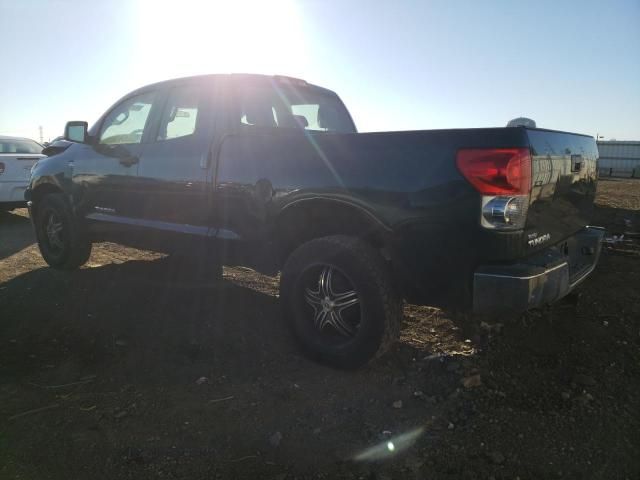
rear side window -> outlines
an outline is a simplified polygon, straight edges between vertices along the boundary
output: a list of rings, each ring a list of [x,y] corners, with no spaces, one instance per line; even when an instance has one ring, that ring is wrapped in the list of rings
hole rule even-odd
[[[0,140],[0,153],[30,154],[41,154],[43,147],[34,141],[26,139],[16,139],[14,140]]]
[[[129,144],[140,144],[149,116],[155,96],[155,92],[149,92],[143,94],[128,98],[115,107],[107,116],[103,123],[99,137],[99,143],[108,145]]]
[[[283,129],[299,129],[328,132],[355,133],[355,127],[345,107],[336,95],[319,88],[307,85],[301,86],[274,83],[272,84],[244,85],[238,90],[237,97],[238,123],[243,126],[265,127]]]
[[[194,86],[174,87],[170,92],[162,115],[156,141],[162,141],[169,140],[188,136],[194,134],[196,130],[200,106],[201,88]]]

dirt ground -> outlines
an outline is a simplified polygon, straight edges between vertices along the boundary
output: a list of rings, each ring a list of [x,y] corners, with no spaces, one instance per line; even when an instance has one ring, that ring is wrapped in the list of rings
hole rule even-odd
[[[0,479],[29,479],[266,478],[459,479],[640,479],[640,238],[640,181],[608,180],[600,182],[596,223],[607,227],[609,236],[627,234],[607,246],[597,270],[574,294],[549,310],[533,312],[503,324],[482,325],[479,335],[467,335],[446,312],[423,306],[407,305],[401,340],[390,354],[356,372],[335,371],[303,359],[280,319],[276,280],[245,269],[226,268],[223,282],[202,283],[191,280],[189,272],[155,254],[108,244],[95,245],[89,265],[71,274],[47,269],[37,250],[25,210],[0,216]]]

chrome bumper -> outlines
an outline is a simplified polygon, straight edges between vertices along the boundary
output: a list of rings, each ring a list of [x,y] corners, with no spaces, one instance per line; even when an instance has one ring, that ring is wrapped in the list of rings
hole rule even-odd
[[[574,236],[561,243],[562,247],[554,246],[524,263],[506,265],[481,267],[474,273],[473,292],[473,312],[482,314],[501,313],[517,313],[552,303],[565,296],[594,270],[599,258],[604,230],[597,227],[587,227]]]

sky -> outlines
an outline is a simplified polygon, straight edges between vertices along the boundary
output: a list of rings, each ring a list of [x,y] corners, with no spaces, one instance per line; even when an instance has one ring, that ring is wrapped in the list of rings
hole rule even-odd
[[[291,75],[336,91],[348,107],[360,131],[487,127],[504,126],[512,117],[532,117],[540,127],[584,133],[619,140],[640,140],[640,0],[581,1],[563,0],[518,1],[398,0],[283,0],[261,1],[221,0],[121,0],[99,1],[75,0],[0,0],[0,39],[2,66],[0,73],[0,134],[27,136],[38,140],[41,125],[45,141],[61,134],[67,120],[86,120],[91,124],[116,101],[131,90],[156,81],[195,74],[240,72]]]

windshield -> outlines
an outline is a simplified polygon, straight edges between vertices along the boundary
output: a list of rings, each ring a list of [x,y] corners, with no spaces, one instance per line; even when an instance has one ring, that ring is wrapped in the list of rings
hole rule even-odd
[[[351,133],[356,133],[356,128],[346,108],[337,95],[320,88],[304,85],[296,86],[279,84],[275,82],[269,85],[246,85],[240,88],[238,96],[237,120],[240,125],[277,128],[301,128],[311,131]]]
[[[36,142],[28,139],[0,139],[0,153],[11,154],[9,153],[24,154],[38,154],[42,152],[43,147]]]

